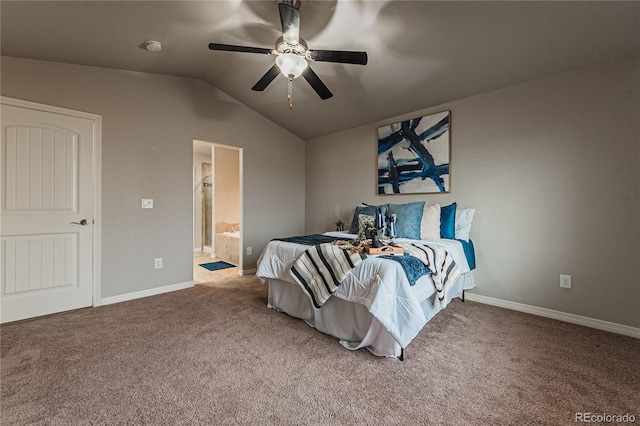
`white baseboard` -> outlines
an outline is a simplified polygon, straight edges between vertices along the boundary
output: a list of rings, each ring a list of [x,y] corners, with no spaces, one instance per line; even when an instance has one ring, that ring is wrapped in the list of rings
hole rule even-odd
[[[504,300],[480,295],[473,293],[465,292],[465,299],[467,300],[522,312],[562,321],[619,334],[628,336],[640,339],[640,328],[633,327],[606,321],[591,318],[549,309]]]
[[[194,287],[194,281],[189,281],[187,282],[179,283],[151,289],[115,296],[103,298],[94,306],[100,306],[123,302],[140,298],[162,294],[188,288]]]
[[[251,269],[239,270],[238,274],[242,276],[246,275],[250,275],[255,274],[255,273],[257,270],[257,268],[249,268]]]

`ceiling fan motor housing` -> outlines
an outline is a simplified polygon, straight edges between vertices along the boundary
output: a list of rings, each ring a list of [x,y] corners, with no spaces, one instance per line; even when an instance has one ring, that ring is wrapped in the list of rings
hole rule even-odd
[[[286,42],[282,36],[276,40],[275,47],[276,54],[293,53],[304,57],[308,49],[307,43],[301,38],[299,38],[299,43],[295,45]]]

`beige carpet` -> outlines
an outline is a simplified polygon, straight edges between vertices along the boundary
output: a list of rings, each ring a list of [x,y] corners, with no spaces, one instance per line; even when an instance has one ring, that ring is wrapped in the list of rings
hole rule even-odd
[[[335,340],[314,330],[303,322],[266,308],[266,288],[253,277],[237,277],[228,281],[114,305],[92,308],[1,326],[1,425],[139,425],[277,424],[308,425],[375,424],[388,425],[574,425],[575,412],[617,414],[632,413],[640,423],[640,343],[636,339],[470,302],[455,301],[434,319],[408,347],[405,362],[374,357],[365,350],[350,353]]]

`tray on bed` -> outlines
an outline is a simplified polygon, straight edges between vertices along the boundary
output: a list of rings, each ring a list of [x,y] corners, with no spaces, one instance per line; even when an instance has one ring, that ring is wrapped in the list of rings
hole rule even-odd
[[[386,245],[381,247],[376,248],[368,246],[364,246],[364,252],[370,255],[397,254],[404,254],[404,248],[402,247],[393,246],[389,245]]]

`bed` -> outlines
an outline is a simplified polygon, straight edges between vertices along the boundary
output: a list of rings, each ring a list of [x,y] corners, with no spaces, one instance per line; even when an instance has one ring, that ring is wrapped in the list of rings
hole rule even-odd
[[[403,268],[398,262],[378,256],[368,256],[352,269],[320,309],[315,308],[309,296],[292,275],[291,268],[302,254],[312,246],[308,244],[276,240],[269,242],[259,259],[256,274],[263,282],[268,282],[268,307],[301,319],[316,329],[339,339],[341,345],[350,350],[365,348],[375,355],[402,359],[406,348],[428,321],[432,318],[454,298],[463,297],[464,291],[475,287],[472,270],[475,266],[475,261],[472,242],[444,238],[437,241],[400,238],[396,240],[399,245],[415,244],[441,248],[453,259],[460,269],[460,275],[448,290],[445,299],[439,302],[432,275],[423,275],[411,286]],[[345,240],[352,240],[357,235],[340,232],[329,232],[322,235]]]

